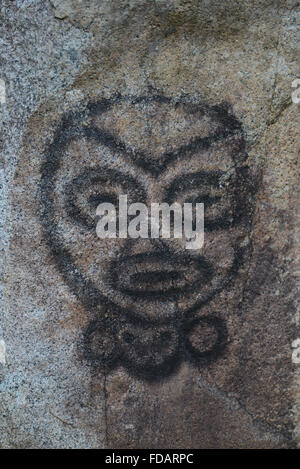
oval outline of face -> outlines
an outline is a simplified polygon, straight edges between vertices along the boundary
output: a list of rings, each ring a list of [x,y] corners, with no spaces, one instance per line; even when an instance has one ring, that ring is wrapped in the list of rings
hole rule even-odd
[[[213,141],[237,137],[239,144],[234,148],[232,156],[233,166],[236,173],[237,184],[233,191],[238,200],[234,219],[236,224],[240,224],[246,227],[249,226],[251,209],[249,199],[251,188],[243,163],[246,158],[242,129],[236,118],[229,113],[229,108],[224,105],[210,106],[203,104],[197,105],[182,101],[181,106],[203,115],[207,115],[218,124],[216,132],[212,135],[192,139],[189,143],[171,152],[166,150],[162,158],[154,164],[141,152],[132,152],[128,145],[114,137],[106,131],[102,132],[93,125],[83,126],[83,116],[92,118],[100,112],[104,113],[118,103],[151,103],[168,105],[175,107],[179,104],[171,99],[161,96],[135,98],[128,96],[122,97],[118,96],[109,100],[105,99],[97,102],[90,103],[85,111],[71,112],[63,118],[55,133],[54,139],[45,152],[45,160],[41,169],[41,188],[42,222],[46,231],[48,245],[55,258],[57,266],[65,281],[83,305],[94,311],[99,303],[112,307],[116,307],[121,315],[132,318],[138,317],[149,323],[166,323],[175,317],[181,317],[178,310],[168,316],[162,317],[154,317],[147,314],[140,314],[129,307],[117,305],[100,290],[91,279],[86,277],[78,268],[74,259],[64,244],[57,230],[55,207],[53,193],[56,175],[60,165],[61,156],[69,144],[75,139],[81,137],[98,141],[114,150],[125,152],[135,165],[156,178],[170,165],[196,151],[210,148]],[[207,294],[205,298],[187,307],[184,313],[190,315],[227,286],[231,281],[243,261],[245,250],[239,246],[235,246],[234,257],[226,278],[217,288]],[[196,289],[198,285],[194,285],[192,289]]]

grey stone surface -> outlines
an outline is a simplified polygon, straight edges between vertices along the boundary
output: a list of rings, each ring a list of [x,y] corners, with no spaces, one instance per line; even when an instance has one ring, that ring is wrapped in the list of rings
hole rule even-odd
[[[298,1],[158,1],[2,0],[0,8],[0,78],[6,83],[6,103],[0,105],[1,131],[1,326],[2,352],[0,356],[0,447],[7,448],[288,448],[300,443],[299,365],[292,362],[292,342],[300,337],[298,304],[299,254],[299,106],[291,101],[291,83],[299,75],[297,21],[299,14]],[[64,202],[68,185],[88,168],[97,173],[99,164],[135,178],[158,198],[175,177],[194,171],[225,171],[221,210],[238,196],[246,216],[238,227],[207,233],[207,247],[202,256],[213,266],[214,276],[204,289],[152,303],[145,299],[133,301],[105,279],[105,268],[118,255],[137,255],[154,249],[143,242],[133,246],[102,243],[83,227],[78,227]],[[71,192],[71,200],[86,218],[91,213],[84,192],[90,186],[78,186],[83,192]],[[210,349],[219,330],[220,347],[207,360],[194,353]],[[234,276],[230,274],[237,245],[245,252]],[[165,152],[178,155],[162,180],[165,168],[161,155]],[[183,159],[184,148],[193,140],[191,159]],[[180,245],[170,262],[180,264]],[[220,139],[221,132],[231,132],[228,142]],[[186,277],[193,282],[193,264]],[[239,183],[231,189],[231,177]],[[192,330],[189,316],[197,322]],[[116,188],[118,180],[109,172]],[[195,300],[198,307],[191,313]]]

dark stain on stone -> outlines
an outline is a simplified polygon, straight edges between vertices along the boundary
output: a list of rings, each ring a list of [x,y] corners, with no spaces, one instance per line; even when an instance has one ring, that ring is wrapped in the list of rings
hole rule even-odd
[[[49,248],[65,281],[82,304],[95,317],[84,332],[81,345],[85,359],[97,369],[109,371],[121,364],[134,376],[151,382],[166,378],[176,371],[183,360],[187,360],[202,367],[222,356],[226,348],[227,332],[226,320],[219,312],[213,312],[201,317],[201,308],[232,282],[240,266],[247,261],[247,249],[239,246],[238,239],[233,241],[234,257],[232,264],[225,277],[200,300],[195,300],[192,306],[182,310],[179,304],[204,285],[210,285],[216,274],[214,266],[202,256],[192,256],[186,251],[181,254],[175,252],[163,242],[156,244],[152,253],[133,254],[131,250],[132,242],[128,241],[121,254],[108,264],[107,285],[116,289],[116,294],[125,295],[121,305],[116,302],[77,266],[76,260],[62,237],[58,224],[54,193],[56,180],[66,148],[71,142],[81,138],[110,149],[112,153],[124,154],[131,165],[159,180],[171,164],[179,160],[186,160],[197,151],[209,149],[214,143],[237,137],[238,141],[233,143],[231,156],[234,173],[225,190],[231,205],[231,214],[225,210],[221,217],[207,219],[206,229],[213,233],[222,230],[241,229],[244,235],[250,229],[254,196],[257,189],[249,168],[245,164],[247,157],[241,124],[232,114],[229,106],[225,104],[210,106],[204,103],[194,104],[172,100],[164,96],[128,97],[116,96],[112,98],[90,103],[84,111],[67,114],[58,126],[52,142],[45,152],[45,158],[41,168],[41,218]],[[218,123],[218,130],[211,135],[195,137],[172,151],[165,151],[155,162],[142,150],[135,150],[107,130],[102,129],[90,122],[98,114],[104,114],[118,103],[167,105],[176,108],[180,103],[188,112],[210,117],[213,122]],[[90,231],[95,227],[90,216],[82,212],[76,201],[76,194],[85,187],[108,182],[121,185],[125,191],[130,189],[138,201],[146,200],[146,191],[133,177],[126,177],[113,168],[84,167],[76,178],[65,185],[65,217],[74,224]],[[220,185],[221,172],[216,171],[202,172],[179,176],[167,187],[161,188],[169,202],[176,200],[177,193],[191,183],[196,187],[205,182],[206,186],[216,187]],[[176,306],[174,313],[170,316],[140,314],[125,303],[129,297],[137,302],[141,300],[151,303],[172,301]],[[123,269],[133,267],[138,262],[143,266],[143,270],[129,274],[129,280],[120,278]],[[212,205],[217,201],[206,192],[204,203]],[[98,205],[97,194],[90,197],[89,203]],[[188,280],[177,286],[184,274],[188,276]],[[99,304],[105,306],[105,312],[99,313]],[[154,262],[158,267],[155,272],[150,268]],[[81,124],[85,120],[90,120],[88,125]],[[166,273],[165,264],[170,266]]]

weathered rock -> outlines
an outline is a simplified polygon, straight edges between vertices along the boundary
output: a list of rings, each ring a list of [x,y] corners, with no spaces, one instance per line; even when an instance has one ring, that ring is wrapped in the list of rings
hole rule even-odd
[[[57,448],[186,448],[284,448],[296,446],[299,439],[299,367],[292,359],[292,342],[300,336],[296,307],[297,291],[299,175],[297,131],[299,106],[291,101],[291,83],[296,77],[296,2],[193,2],[166,1],[82,2],[78,0],[50,1],[27,6],[24,0],[17,29],[18,54],[26,52],[24,60],[17,64],[17,74],[24,73],[24,91],[11,72],[14,47],[10,42],[4,69],[9,78],[7,103],[1,109],[11,127],[5,141],[7,190],[10,194],[8,238],[2,249],[7,249],[5,312],[2,325],[7,359],[1,370],[1,443],[2,447]],[[205,219],[205,244],[200,254],[187,251],[182,240],[100,239],[96,236],[95,210],[100,201],[114,201],[125,192],[130,202],[165,202],[200,200],[207,204]],[[47,38],[58,45],[48,51],[53,74],[47,73],[48,65],[30,37],[41,34],[47,23],[49,30]],[[6,36],[18,11],[6,1],[1,11]],[[29,68],[32,53],[37,55],[40,78],[28,89],[33,75]],[[14,106],[23,96],[22,123]],[[67,37],[73,45],[67,48],[63,44]],[[29,19],[30,10],[34,16],[34,27]],[[27,31],[23,39],[19,35],[23,27]]]

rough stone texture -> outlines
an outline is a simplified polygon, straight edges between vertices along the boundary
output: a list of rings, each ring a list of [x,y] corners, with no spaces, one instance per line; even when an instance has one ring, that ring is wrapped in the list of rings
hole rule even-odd
[[[298,152],[299,107],[291,101],[291,84],[296,75],[298,1],[131,1],[27,0],[12,2],[5,0],[1,3],[1,77],[7,84],[7,103],[1,106],[1,193],[1,249],[3,254],[1,335],[6,343],[6,364],[0,364],[1,394],[0,443],[3,448],[284,448],[296,446],[300,436],[299,365],[292,363],[292,341],[300,337],[297,286],[299,275],[299,181]],[[222,170],[225,174],[212,193],[222,199],[211,215],[211,223],[224,213],[236,221],[206,233],[207,245],[202,255],[213,271],[211,276],[206,266],[201,278],[209,279],[203,288],[200,282],[186,294],[159,296],[154,305],[147,297],[126,296],[126,273],[132,276],[132,257],[151,252],[161,268],[167,251],[143,242],[134,244],[101,242],[87,226],[93,222],[90,185],[117,191],[133,177],[133,197],[138,196],[140,186],[157,201],[176,177],[199,171],[211,173]],[[189,284],[195,282],[193,258],[187,265],[179,242],[168,262],[184,269]],[[121,270],[111,281],[104,270],[120,255]],[[147,271],[145,256],[137,272]],[[185,184],[178,179],[171,192]],[[116,170],[126,177],[116,177]],[[122,258],[129,255],[131,264]]]

